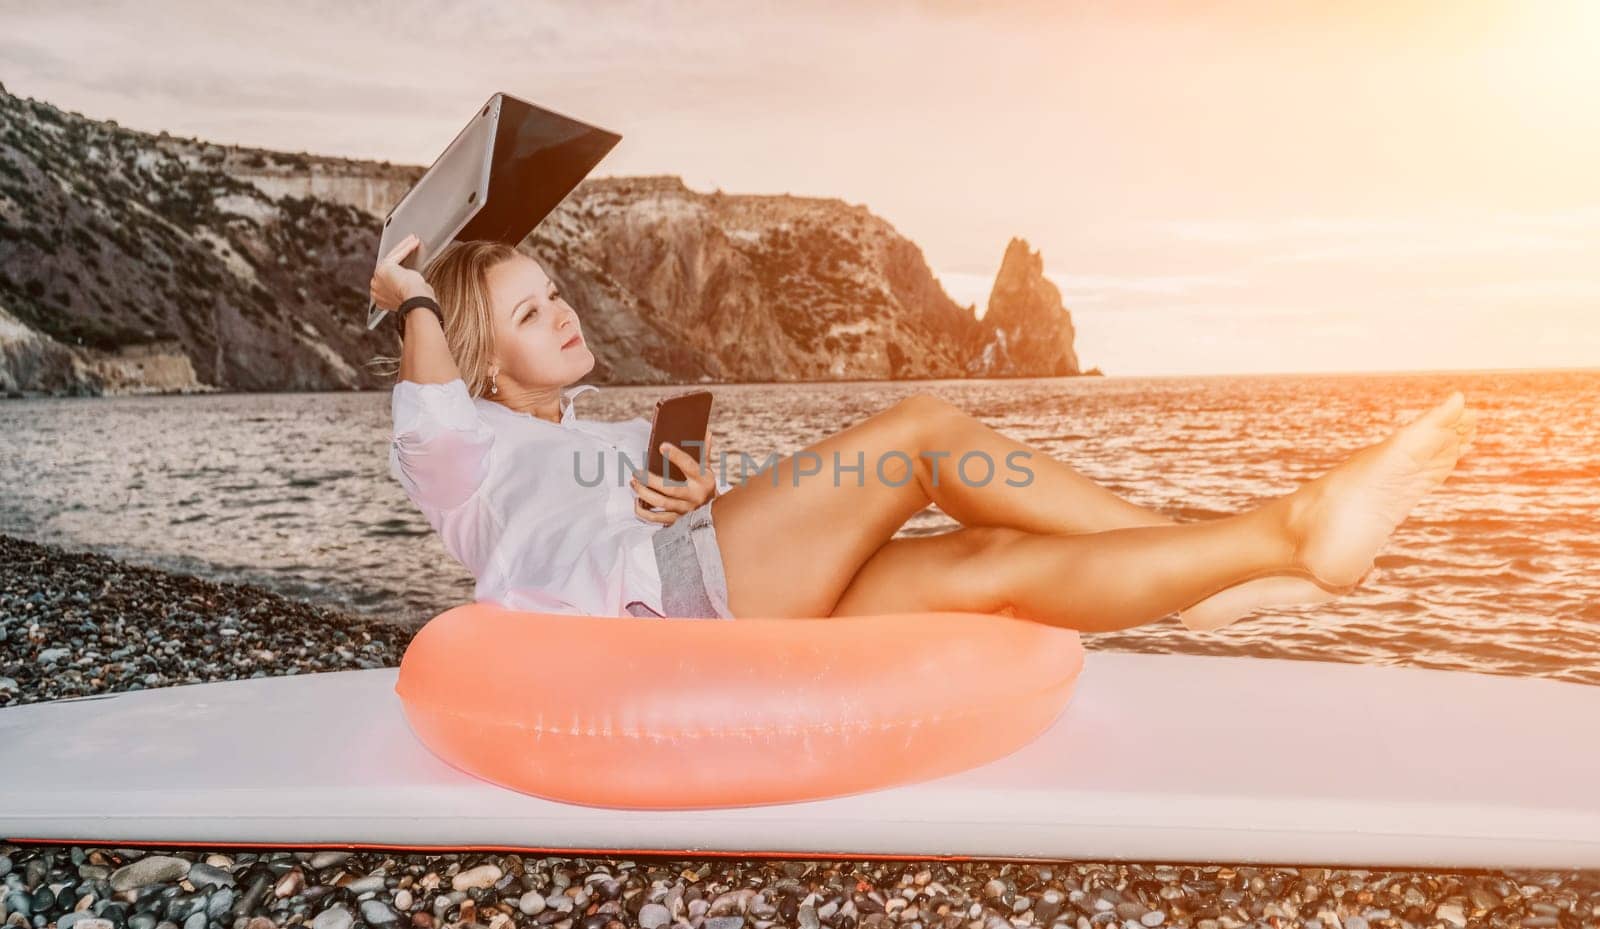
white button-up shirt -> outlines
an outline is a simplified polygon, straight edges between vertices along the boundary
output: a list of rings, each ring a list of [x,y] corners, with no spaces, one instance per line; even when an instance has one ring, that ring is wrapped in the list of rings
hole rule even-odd
[[[590,420],[575,416],[572,399],[595,385],[578,385],[563,392],[559,425],[469,394],[461,378],[438,385],[398,380],[392,394],[393,435],[389,470],[440,536],[446,550],[476,576],[475,597],[518,610],[622,616],[635,600],[664,614],[652,534],[661,527],[633,513],[636,496],[627,483],[633,468],[644,469],[651,422],[643,416],[623,421]],[[731,488],[718,476],[718,494]]]

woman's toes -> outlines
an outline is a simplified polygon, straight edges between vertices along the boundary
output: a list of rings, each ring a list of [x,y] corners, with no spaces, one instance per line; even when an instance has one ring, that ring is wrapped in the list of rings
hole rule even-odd
[[[1444,443],[1455,436],[1460,414],[1460,404],[1454,400],[1461,394],[1452,394],[1452,399],[1435,407],[1413,421],[1390,434],[1383,443],[1402,450],[1417,463],[1427,462]]]
[[[1425,413],[1419,419],[1429,420],[1432,425],[1442,426],[1452,423],[1461,416],[1464,410],[1464,395],[1459,391],[1454,391],[1446,399]]]

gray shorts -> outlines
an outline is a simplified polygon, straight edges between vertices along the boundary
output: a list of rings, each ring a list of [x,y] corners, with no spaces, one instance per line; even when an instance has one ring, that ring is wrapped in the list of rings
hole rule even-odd
[[[734,619],[728,608],[726,580],[712,517],[712,499],[656,531],[651,537],[662,584],[662,604],[666,618]],[[631,601],[625,608],[632,616],[661,617],[654,610],[640,601]]]

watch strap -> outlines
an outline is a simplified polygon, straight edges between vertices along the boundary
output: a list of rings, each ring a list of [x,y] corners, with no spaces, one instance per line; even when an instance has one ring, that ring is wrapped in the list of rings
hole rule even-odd
[[[441,308],[433,298],[425,295],[418,295],[409,298],[401,303],[395,310],[397,327],[403,339],[404,333],[404,320],[408,311],[421,307],[426,307],[438,318],[442,329],[444,323],[444,319]]]

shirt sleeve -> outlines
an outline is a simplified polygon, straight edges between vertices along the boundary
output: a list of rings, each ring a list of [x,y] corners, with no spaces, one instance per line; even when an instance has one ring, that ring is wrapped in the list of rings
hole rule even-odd
[[[391,471],[416,503],[444,510],[460,506],[475,494],[486,478],[495,435],[476,410],[462,378],[442,383],[421,383],[403,380],[396,382],[392,394],[393,429]]]

